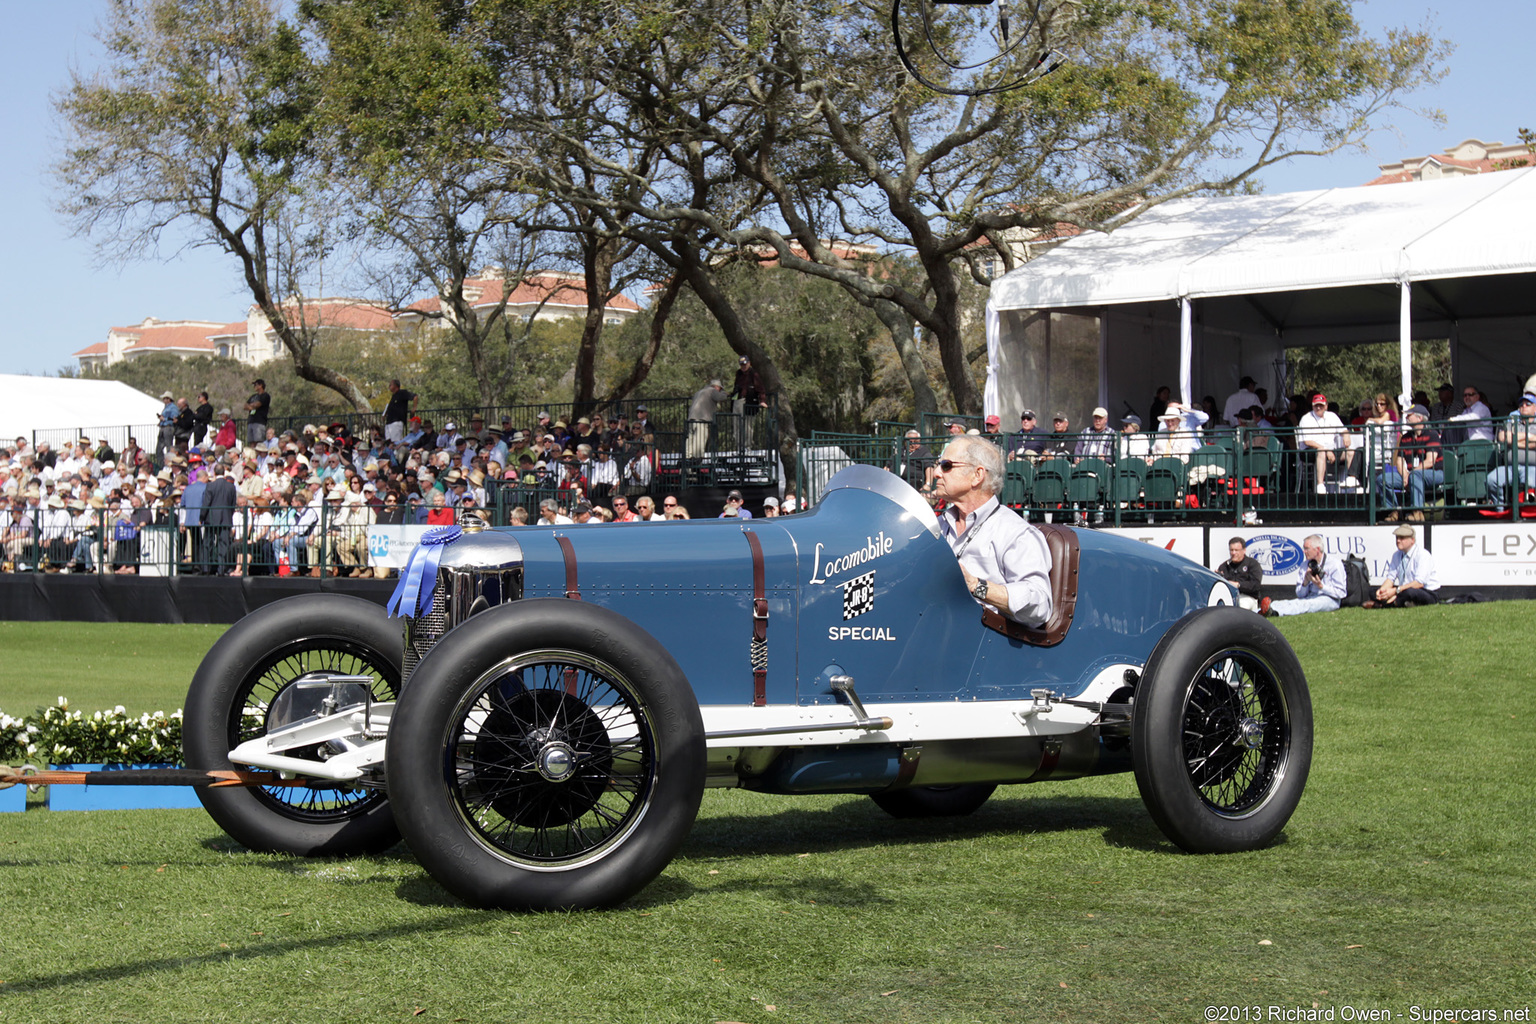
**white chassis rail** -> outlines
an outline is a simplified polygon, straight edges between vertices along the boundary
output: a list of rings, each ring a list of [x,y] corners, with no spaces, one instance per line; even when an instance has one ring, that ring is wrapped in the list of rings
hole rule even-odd
[[[728,749],[746,746],[799,747],[826,745],[910,743],[1073,734],[1095,725],[1099,714],[1090,708],[1059,703],[1047,696],[1028,700],[909,702],[867,705],[868,717],[890,719],[890,728],[835,727],[857,718],[850,707],[839,704],[809,706],[781,705],[762,707],[715,705],[701,707],[708,749]],[[385,741],[394,703],[372,703],[339,707],[333,713],[304,719],[238,745],[228,756],[232,762],[292,775],[348,782],[376,778],[385,758]],[[1123,683],[1125,671],[1141,666],[1116,664],[1101,671],[1076,701],[1101,702]],[[292,756],[291,751],[318,748],[328,752],[324,760]],[[755,743],[753,733],[764,734]]]

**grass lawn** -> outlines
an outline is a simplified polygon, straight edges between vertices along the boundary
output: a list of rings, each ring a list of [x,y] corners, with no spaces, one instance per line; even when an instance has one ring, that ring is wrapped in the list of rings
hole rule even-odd
[[[250,854],[231,842],[198,810],[0,815],[0,901],[8,915],[0,978],[0,1019],[10,1024],[125,1021],[958,1022],[1209,1020],[1206,1006],[1229,1006],[1227,1020],[1303,1019],[1296,1011],[1387,1011],[1390,1020],[1428,1020],[1430,1011],[1467,1008],[1521,1011],[1536,1001],[1536,765],[1527,625],[1536,606],[1516,602],[1395,612],[1344,611],[1280,622],[1308,671],[1318,725],[1308,793],[1279,844],[1253,854],[1195,857],[1176,852],[1149,821],[1130,775],[1006,789],[968,819],[891,820],[862,797],[777,797],[713,790],[682,853],[656,882],[618,911],[527,916],[465,909],[423,874],[403,846],[382,857],[329,862]],[[214,632],[204,627],[136,627],[89,692],[128,706],[173,705]],[[63,692],[84,709],[81,686],[53,677],[31,704],[10,699],[38,661],[58,656],[32,630],[91,655],[124,637],[101,625],[4,626],[0,707],[23,710]],[[10,655],[18,644],[31,650],[24,668]]]

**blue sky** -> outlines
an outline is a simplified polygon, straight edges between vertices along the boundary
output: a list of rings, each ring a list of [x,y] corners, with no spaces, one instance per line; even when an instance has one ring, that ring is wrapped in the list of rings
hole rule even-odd
[[[109,327],[136,323],[147,317],[231,321],[243,318],[248,301],[229,257],[209,248],[176,251],[168,244],[157,258],[122,266],[99,266],[87,241],[73,237],[53,209],[56,199],[47,174],[58,144],[49,97],[64,85],[70,67],[89,69],[99,53],[93,34],[105,0],[52,0],[48,4],[3,0],[14,41],[0,67],[0,116],[7,144],[0,165],[0,193],[8,199],[0,208],[0,309],[0,372],[50,375],[73,363],[72,352],[104,340]],[[1406,114],[1394,119],[1394,130],[1377,133],[1367,153],[1349,152],[1275,168],[1262,178],[1268,192],[1360,184],[1376,175],[1376,164],[1439,150],[1469,137],[1514,143],[1519,126],[1536,127],[1536,105],[1525,82],[1530,41],[1536,37],[1536,5],[1527,0],[1468,0],[1447,13],[1411,0],[1357,3],[1357,17],[1375,33],[1385,25],[1420,24],[1428,17],[1457,45],[1446,80],[1411,99],[1412,105],[1441,108],[1447,118],[1443,128]]]

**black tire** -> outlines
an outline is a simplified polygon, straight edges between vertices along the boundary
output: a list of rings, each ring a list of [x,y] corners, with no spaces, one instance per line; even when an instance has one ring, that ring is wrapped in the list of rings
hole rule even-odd
[[[1136,690],[1132,724],[1132,758],[1137,785],[1152,817],[1169,840],[1190,853],[1243,852],[1266,846],[1280,833],[1299,803],[1309,771],[1313,740],[1313,721],[1308,688],[1301,665],[1285,639],[1267,619],[1230,605],[1199,610],[1177,622],[1155,647]]]
[[[706,764],[702,719],[691,688],[674,659],[651,636],[612,610],[562,599],[538,599],[508,603],[477,614],[445,636],[419,663],[393,720],[385,759],[391,795],[403,837],[422,865],[446,889],[472,905],[513,910],[582,909],[615,905],[642,889],[665,868],[693,825],[702,796]]]
[[[392,701],[399,695],[404,631],[378,604],[345,595],[315,594],[283,599],[254,611],[232,626],[204,657],[192,681],[184,711],[183,747],[187,766],[202,769],[231,769],[228,752],[240,743],[265,734],[267,712],[278,692],[315,671],[373,676],[373,700]],[[206,810],[231,837],[252,850],[312,856],[347,856],[380,852],[396,844],[400,837],[383,789],[339,785],[320,788],[291,787],[200,788],[197,793]]]
[[[871,794],[871,799],[883,810],[897,818],[919,818],[969,815],[981,807],[996,789],[996,784],[975,783],[940,786],[920,786]]]

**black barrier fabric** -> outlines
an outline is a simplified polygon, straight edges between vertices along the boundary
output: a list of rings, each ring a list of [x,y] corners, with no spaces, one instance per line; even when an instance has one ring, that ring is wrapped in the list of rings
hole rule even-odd
[[[233,623],[253,609],[284,597],[307,593],[343,593],[362,597],[383,606],[394,588],[394,580],[250,578],[210,579],[191,577],[133,577],[104,574],[0,574],[0,621],[73,621],[106,622]]]

